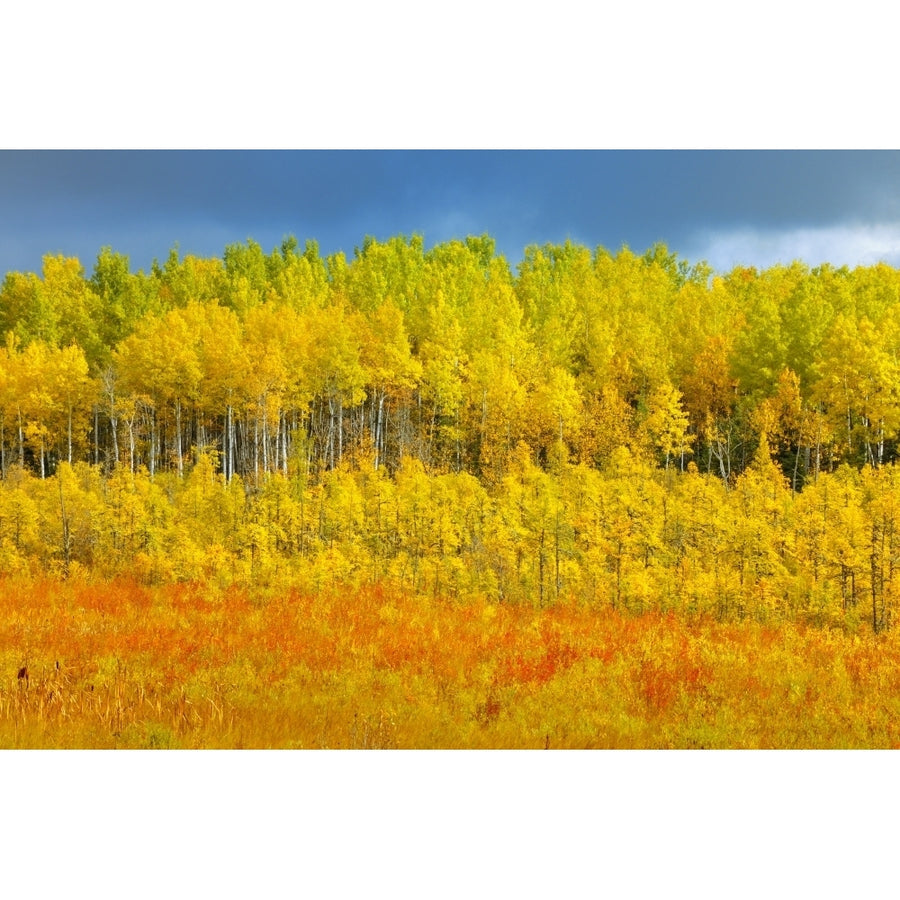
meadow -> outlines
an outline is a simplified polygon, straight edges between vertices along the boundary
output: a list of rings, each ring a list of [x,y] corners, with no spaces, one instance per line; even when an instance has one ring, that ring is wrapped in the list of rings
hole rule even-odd
[[[47,580],[23,581],[0,580],[0,746],[7,748],[297,748],[322,749],[527,748],[891,748],[900,743],[900,643],[894,631],[878,634],[791,624],[730,623],[651,612],[638,616],[570,601],[543,608],[473,599],[463,601],[398,593],[382,585],[311,593],[181,584],[146,587],[126,578],[105,582]]]

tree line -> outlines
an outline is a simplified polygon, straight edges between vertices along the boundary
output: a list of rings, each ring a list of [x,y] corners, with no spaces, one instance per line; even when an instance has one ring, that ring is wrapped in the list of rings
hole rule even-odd
[[[746,468],[763,440],[795,489],[840,464],[879,466],[895,458],[900,427],[900,272],[884,264],[852,269],[794,264],[716,274],[704,263],[690,264],[659,244],[640,256],[623,247],[618,253],[571,244],[530,246],[514,272],[488,235],[426,247],[420,236],[365,241],[349,260],[341,253],[323,258],[315,242],[288,239],[267,255],[253,240],[227,246],[222,258],[201,258],[172,251],[165,263],[133,274],[127,257],[104,247],[88,277],[78,259],[47,255],[40,274],[10,272],[0,288],[0,462],[4,476],[16,465],[50,476],[61,461],[179,473],[206,452],[227,480],[238,474],[255,489],[269,475],[301,465],[316,476],[347,462],[395,472],[407,456],[434,472],[469,472],[490,486],[505,477],[519,445],[527,445],[535,463],[547,470],[561,460],[602,468],[620,446],[665,468],[684,470],[689,462],[729,484]]]

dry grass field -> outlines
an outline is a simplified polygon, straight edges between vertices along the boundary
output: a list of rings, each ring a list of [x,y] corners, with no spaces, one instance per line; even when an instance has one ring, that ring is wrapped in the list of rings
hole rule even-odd
[[[310,594],[287,589],[267,592],[184,584],[147,587],[128,580],[100,582],[0,580],[0,747],[9,748],[889,748],[900,745],[900,641],[894,631],[879,635],[797,625],[732,624],[653,613],[635,616],[570,602],[541,608],[476,600],[455,601],[396,594],[384,586]]]

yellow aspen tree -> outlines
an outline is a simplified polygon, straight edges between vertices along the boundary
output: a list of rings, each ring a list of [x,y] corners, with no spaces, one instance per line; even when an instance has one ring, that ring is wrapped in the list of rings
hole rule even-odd
[[[142,320],[133,334],[120,344],[114,354],[114,363],[122,381],[123,391],[144,398],[149,412],[148,459],[151,476],[155,471],[160,450],[160,426],[171,413],[174,419],[174,433],[170,441],[179,477],[184,473],[183,423],[185,408],[198,401],[202,375],[197,347],[199,336],[193,328],[190,319],[176,308],[161,317],[150,316]]]
[[[570,446],[577,444],[578,430],[581,421],[582,399],[574,376],[560,367],[554,367],[538,376],[534,392],[529,399],[527,435],[533,445],[541,451],[548,461],[555,460],[561,462],[568,461]]]
[[[603,386],[598,392],[582,391],[582,417],[575,444],[575,455],[581,463],[604,467],[616,449],[629,446],[634,438],[634,410],[621,396],[616,386],[610,383]]]
[[[383,302],[367,317],[360,361],[365,372],[371,400],[368,426],[371,437],[375,470],[384,463],[387,453],[390,418],[396,418],[397,406],[410,403],[414,389],[419,385],[422,373],[421,363],[412,354],[402,312],[390,298]],[[395,439],[398,449],[403,440],[398,434]]]
[[[19,465],[25,465],[25,444],[29,447],[38,465],[38,470],[43,479],[47,474],[47,453],[50,448],[53,422],[60,412],[50,374],[51,347],[42,341],[35,341],[27,346],[16,358],[15,376],[17,383],[17,422],[19,442]]]
[[[678,458],[680,471],[684,470],[686,455],[693,440],[693,435],[688,435],[689,418],[682,406],[682,395],[670,382],[664,382],[652,391],[647,401],[647,413],[641,425],[641,431],[653,448],[663,455],[666,471],[673,456]]]
[[[423,370],[420,394],[423,405],[419,418],[421,448],[416,449],[422,459],[432,465],[460,470],[463,463],[463,435],[461,427],[461,414],[465,398],[465,387],[468,377],[469,359],[463,347],[461,323],[440,290],[427,314],[429,323],[427,339],[422,340],[418,354]]]
[[[276,301],[288,305],[298,312],[303,312],[311,308],[321,308],[329,303],[332,289],[325,261],[320,257],[318,244],[314,241],[307,240],[302,254],[296,253],[296,247],[288,242],[281,244],[282,262],[274,278],[270,278],[271,289],[274,293]]]
[[[88,362],[81,347],[73,344],[60,350],[52,352],[48,360],[48,372],[52,393],[64,423],[62,435],[58,429],[57,445],[60,449],[60,456],[65,458],[70,466],[74,463],[73,446],[81,450],[85,445],[85,437],[89,427],[91,411],[96,405],[98,390],[97,382],[89,376]]]
[[[42,270],[43,280],[41,291],[44,303],[53,310],[58,322],[56,339],[52,342],[60,346],[78,345],[90,363],[96,366],[105,360],[107,351],[101,344],[101,337],[98,331],[100,299],[94,291],[91,284],[85,277],[84,269],[77,258],[49,255],[44,257]]]
[[[353,449],[353,437],[358,443],[362,438],[362,405],[366,399],[366,373],[362,363],[361,352],[366,326],[363,316],[349,308],[340,298],[336,298],[334,305],[320,310],[311,310],[307,317],[310,348],[308,361],[311,392],[316,398],[314,428],[319,445],[319,460],[324,467],[333,468],[342,461],[345,449]],[[357,425],[349,436],[345,433],[348,418],[351,427]]]
[[[886,344],[894,327],[894,318],[886,318],[878,328],[866,316],[856,321],[846,315],[837,315],[823,344],[814,396],[823,405],[836,432],[843,432],[843,445],[848,460],[880,465],[884,460],[885,442],[895,436],[900,425],[900,363]]]
[[[251,374],[247,343],[244,339],[242,324],[235,313],[226,307],[211,303],[197,308],[195,321],[198,335],[198,359],[201,375],[197,405],[209,422],[210,432],[206,432],[206,422],[198,423],[197,454],[207,453],[212,446],[217,446],[217,460],[226,479],[230,479],[237,470],[236,411],[241,409],[246,401],[246,392]]]

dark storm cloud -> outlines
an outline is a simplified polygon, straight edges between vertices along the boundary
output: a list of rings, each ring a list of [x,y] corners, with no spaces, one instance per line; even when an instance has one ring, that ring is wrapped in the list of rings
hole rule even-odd
[[[614,248],[623,241],[642,247],[658,239],[674,243],[699,228],[753,227],[763,229],[825,226],[838,222],[894,219],[900,194],[900,155],[892,153],[767,152],[688,152],[650,151],[562,154],[548,177],[540,180],[540,210],[547,222],[598,237],[598,242]]]
[[[183,252],[220,256],[226,243],[254,238],[268,250],[288,234],[317,240],[323,252],[352,251],[368,233],[381,239],[397,234],[424,233],[428,244],[488,231],[513,264],[528,244],[571,240],[615,250],[626,243],[639,252],[659,240],[684,255],[720,254],[719,265],[752,254],[790,253],[793,240],[814,256],[849,244],[890,250],[900,217],[900,154],[893,152],[766,151],[298,151],[121,151],[39,152],[0,152],[0,271],[39,269],[42,254],[55,251],[78,256],[88,269],[104,243],[130,256],[134,268],[145,268],[178,241]],[[871,229],[855,243],[841,236],[862,225]]]

